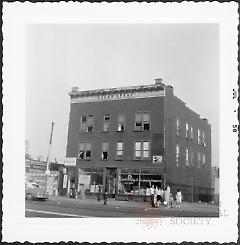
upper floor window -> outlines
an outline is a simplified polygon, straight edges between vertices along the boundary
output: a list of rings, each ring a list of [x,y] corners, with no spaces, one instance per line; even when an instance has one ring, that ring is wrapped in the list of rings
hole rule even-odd
[[[117,150],[116,154],[117,152],[117,157],[122,157],[123,155],[123,142],[117,142]]]
[[[199,144],[201,144],[201,134],[200,129],[198,129],[197,133],[198,139],[197,137],[198,143]]]
[[[109,131],[110,125],[110,114],[106,114],[104,115],[103,130],[104,132]]]
[[[190,158],[191,164],[192,165],[194,165],[194,159],[195,161],[194,156],[194,150],[191,150],[191,154],[190,152],[191,156],[191,160]]]
[[[186,138],[190,138],[189,125],[187,122],[185,125],[186,128],[185,135]]]
[[[191,139],[194,139],[194,133],[193,126],[191,126],[190,129]]]
[[[203,146],[206,146],[205,135],[204,130],[202,133],[202,138]]]
[[[150,142],[148,141],[136,141],[135,144],[135,159],[149,159],[150,157]]]
[[[81,116],[80,125],[80,131],[83,132],[91,132],[93,131],[94,119],[94,115],[83,115]]]
[[[109,143],[105,142],[103,143],[102,144],[102,152],[101,159],[103,160],[107,160],[109,156]]]
[[[202,153],[198,152],[198,168],[200,168],[201,162],[201,154]]]
[[[178,117],[176,120],[176,132],[179,137],[180,135],[180,120]]]
[[[90,159],[92,154],[92,144],[90,143],[80,142],[79,145],[78,159]]]
[[[176,162],[177,168],[179,166],[180,158],[180,146],[178,145],[176,145]]]
[[[188,149],[186,149],[186,166],[189,166],[190,152],[190,150]]]
[[[120,131],[125,131],[125,119],[124,115],[120,114],[119,116],[118,114],[118,118],[117,131],[122,132]]]
[[[137,112],[135,115],[135,130],[138,131],[149,131],[150,129],[150,113],[148,112]]]
[[[204,153],[202,156],[202,164],[205,165],[206,161],[206,155]]]

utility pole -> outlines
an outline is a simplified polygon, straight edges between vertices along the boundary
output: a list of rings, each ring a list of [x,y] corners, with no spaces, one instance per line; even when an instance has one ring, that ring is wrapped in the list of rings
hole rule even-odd
[[[47,163],[45,175],[46,176],[45,189],[46,192],[49,192],[48,184],[49,180],[50,171],[49,167],[50,159],[52,144],[53,131],[54,123],[55,122],[52,122],[51,129],[49,144],[48,154],[47,159]]]

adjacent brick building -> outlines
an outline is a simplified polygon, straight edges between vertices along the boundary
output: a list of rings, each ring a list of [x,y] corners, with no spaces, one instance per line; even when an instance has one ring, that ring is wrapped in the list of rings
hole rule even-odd
[[[76,166],[69,168],[69,177],[72,183],[80,189],[90,189],[92,185],[100,184],[110,193],[117,194],[122,193],[143,194],[143,190],[151,185],[156,185],[163,188],[168,184],[175,195],[177,189],[181,187],[185,200],[209,200],[213,192],[212,188],[211,167],[211,127],[206,119],[202,119],[199,115],[190,109],[178,98],[173,93],[173,88],[164,84],[161,79],[156,79],[155,84],[138,86],[85,91],[80,91],[74,87],[70,93],[71,103],[68,133],[67,151],[66,158],[76,158]]]

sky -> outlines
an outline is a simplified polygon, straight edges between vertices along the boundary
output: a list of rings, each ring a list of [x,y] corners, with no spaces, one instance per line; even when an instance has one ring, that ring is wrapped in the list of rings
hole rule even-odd
[[[219,24],[28,24],[26,30],[26,134],[26,138],[29,142],[29,152],[33,157],[42,156],[45,160],[48,152],[51,122],[55,123],[54,127],[51,160],[57,158],[59,162],[63,161],[66,154],[67,136],[70,106],[70,98],[68,94],[73,86],[77,86],[81,90],[85,90],[134,85],[153,84],[155,78],[163,78],[165,84],[173,86],[175,95],[185,102],[188,106],[202,117],[207,118],[212,127],[212,166],[218,166],[219,158],[219,151],[218,147],[219,141]]]

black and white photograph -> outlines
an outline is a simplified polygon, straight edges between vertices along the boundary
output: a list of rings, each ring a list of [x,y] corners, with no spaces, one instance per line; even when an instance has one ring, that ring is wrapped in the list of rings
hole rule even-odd
[[[3,192],[7,194],[3,200],[3,228],[5,240],[38,242],[78,241],[171,242],[191,241],[195,242],[237,241],[237,139],[238,135],[237,40],[237,5],[233,3],[221,5],[217,3],[208,3],[163,5],[165,4],[113,4],[63,3],[59,5],[35,4],[5,4],[3,32],[5,38],[3,42],[3,80],[4,84],[3,119],[7,119],[3,135],[4,151]],[[232,226],[228,234],[220,234],[221,227],[228,227]],[[22,226],[23,233],[16,235],[14,230]],[[188,235],[178,234],[169,236],[177,231]],[[92,231],[97,235],[91,238]],[[14,226],[10,223],[15,219]]]

